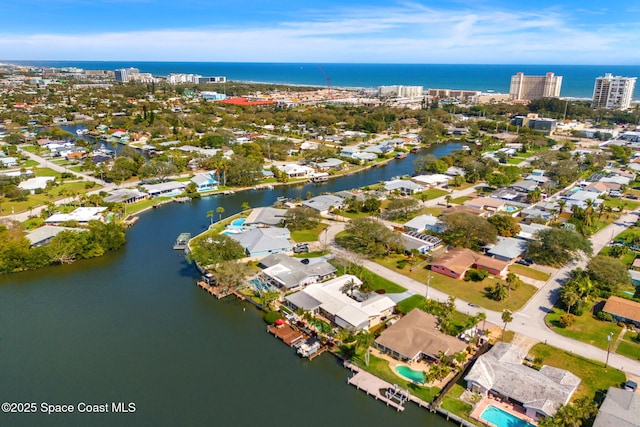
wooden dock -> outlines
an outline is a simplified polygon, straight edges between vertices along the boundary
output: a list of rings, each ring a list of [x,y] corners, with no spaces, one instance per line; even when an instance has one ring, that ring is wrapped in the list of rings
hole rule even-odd
[[[175,244],[173,245],[173,249],[176,250],[184,250],[187,248],[189,240],[191,239],[191,234],[189,233],[181,233],[176,240]]]
[[[209,284],[204,281],[199,281],[198,280],[197,285],[210,294],[214,296],[218,299],[220,299],[232,294],[225,288],[224,288],[213,286]]]
[[[298,330],[294,330],[290,325],[285,323],[286,324],[276,326],[276,325],[268,326],[267,331],[275,336],[284,342],[291,347],[300,342],[306,338],[304,334]]]
[[[399,412],[405,410],[403,403],[411,397],[401,389],[371,374],[346,361],[344,365],[356,374],[347,379],[347,383],[352,385],[378,400],[385,402],[387,406],[392,406]],[[397,399],[390,397],[396,395]]]
[[[319,350],[312,354],[308,356],[308,357],[310,361],[322,354],[328,350],[328,348],[325,344],[325,346],[322,346]]]

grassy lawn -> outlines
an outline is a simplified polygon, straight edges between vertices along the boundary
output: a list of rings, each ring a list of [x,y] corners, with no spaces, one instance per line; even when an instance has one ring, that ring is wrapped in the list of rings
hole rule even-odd
[[[21,167],[30,168],[32,168],[38,166],[39,163],[37,161],[29,159],[29,160],[24,161],[21,165]]]
[[[620,258],[618,259],[627,266],[631,266],[636,257],[636,253],[632,250],[628,249],[624,255]],[[610,255],[611,248],[610,246],[606,246],[600,251],[599,255],[611,256]]]
[[[444,196],[450,193],[448,191],[436,188],[430,188],[418,194],[417,194],[413,196],[417,198],[421,201],[423,196],[425,200],[430,200]]]
[[[546,281],[550,278],[550,274],[519,264],[513,264],[508,267],[508,269],[510,272],[537,280]]]
[[[622,341],[619,344],[616,350],[616,353],[627,357],[636,360],[640,360],[640,341],[636,341],[633,339],[637,336],[637,332],[627,331],[624,336]]]
[[[335,212],[338,216],[342,216],[351,219],[362,218],[372,216],[372,212],[353,212],[342,210],[336,210]]]
[[[302,258],[300,259],[307,258],[317,258],[328,254],[330,252],[328,251],[321,251],[319,252],[311,252],[307,253],[295,254],[291,257],[296,258]]]
[[[511,158],[508,158],[507,160],[507,164],[515,165],[519,164],[525,160],[526,159],[515,157]]]
[[[444,210],[439,208],[433,207],[429,207],[427,208],[423,208],[420,212],[421,214],[425,214],[430,215],[437,217],[441,215],[443,211]]]
[[[545,319],[546,323],[551,325],[552,329],[559,334],[587,343],[606,350],[608,344],[607,337],[609,333],[613,333],[612,342],[615,342],[622,329],[616,323],[597,320],[591,313],[586,312],[581,316],[576,316],[574,324],[566,328],[561,327],[558,320],[561,315],[566,314],[562,309],[554,308],[552,312],[547,315]]]
[[[430,286],[444,292],[466,301],[494,311],[500,311],[507,309],[514,311],[522,307],[531,297],[535,292],[537,288],[526,284],[522,285],[516,290],[511,290],[511,296],[502,301],[497,301],[489,299],[486,295],[486,288],[493,285],[500,280],[491,276],[481,282],[468,282],[451,278],[434,272],[431,276]],[[405,259],[405,257],[400,255],[394,255],[381,259],[373,260],[386,267],[411,278],[421,283],[426,283],[428,274],[427,268],[421,268],[411,272],[409,262],[402,268],[398,268],[398,261]]]
[[[300,230],[291,232],[291,238],[296,242],[305,242],[318,241],[320,233],[328,226],[323,223],[319,223],[315,228],[307,230]]]
[[[149,199],[127,205],[127,214],[131,215],[139,212],[163,201],[169,199],[169,197],[156,197],[158,198]]]
[[[364,281],[370,284],[373,290],[379,290],[381,289],[386,291],[386,293],[401,293],[407,291],[407,289],[387,279],[376,274],[365,268],[361,268],[361,272],[357,275]],[[346,273],[344,265],[337,263],[332,263],[336,268],[338,272],[338,275],[342,275]]]
[[[640,206],[640,202],[619,198],[611,198],[609,197],[605,199],[604,205],[609,207],[616,208],[616,209],[621,207],[628,210],[633,210]]]
[[[459,399],[465,389],[465,387],[459,383],[456,383],[450,390],[447,395],[443,398],[441,406],[444,409],[450,412],[466,419],[470,421],[469,415],[473,409],[471,405],[467,403],[460,400]]]
[[[404,300],[399,302],[396,307],[399,312],[406,314],[413,310],[413,309],[418,308],[423,309],[425,305],[426,298],[421,295],[414,295]]]
[[[58,178],[61,174],[60,173],[49,168],[35,168],[34,171],[35,176],[53,176]]]
[[[366,366],[363,355],[358,354],[353,358],[352,362],[363,369],[384,380],[392,384],[396,384],[409,390],[414,395],[427,402],[432,402],[438,394],[440,389],[436,387],[424,387],[407,381],[398,375],[394,374],[389,365],[388,361],[377,357],[373,355],[370,355],[369,360],[369,365]]]
[[[464,203],[465,201],[473,199],[473,197],[465,196],[461,196],[463,197],[459,197],[451,199],[450,203],[453,204],[458,204],[460,205]]]
[[[573,396],[573,401],[582,397],[588,397],[593,398],[597,392],[603,392],[612,386],[619,387],[625,380],[625,375],[623,372],[611,367],[604,369],[604,363],[587,359],[558,348],[540,343],[534,346],[530,352],[536,359],[540,359],[542,365],[547,365],[568,370],[577,376],[582,380],[576,392]]]

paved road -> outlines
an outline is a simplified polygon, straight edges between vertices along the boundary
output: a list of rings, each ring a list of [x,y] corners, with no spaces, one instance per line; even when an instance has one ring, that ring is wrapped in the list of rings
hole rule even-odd
[[[572,263],[560,269],[545,283],[522,309],[514,314],[514,320],[508,324],[508,329],[554,346],[593,360],[606,361],[607,352],[594,346],[559,335],[546,326],[544,318],[554,305],[557,293],[563,279],[567,277],[569,271],[579,266],[584,267],[587,261],[583,259],[577,262]],[[369,260],[362,259],[363,266],[375,273],[400,285],[417,294],[424,295],[443,302],[448,299],[448,294],[432,288],[427,289],[426,284],[419,282]],[[591,238],[595,253],[599,252],[612,238],[634,223],[638,217],[632,214],[626,214]],[[609,356],[609,365],[635,376],[640,376],[640,362],[612,353]],[[502,313],[471,306],[465,301],[456,298],[456,309],[461,312],[473,315],[483,311],[487,314],[487,321],[502,326]],[[344,223],[331,223],[323,239],[330,244],[332,251],[349,259],[352,255],[343,249],[337,246],[334,239],[336,234],[344,229]]]

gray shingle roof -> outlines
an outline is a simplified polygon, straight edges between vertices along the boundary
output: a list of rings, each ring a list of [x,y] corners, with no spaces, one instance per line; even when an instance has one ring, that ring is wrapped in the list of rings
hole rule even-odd
[[[592,427],[636,427],[640,425],[640,396],[634,392],[613,387],[610,387],[608,391],[605,399],[600,408],[594,423]]]

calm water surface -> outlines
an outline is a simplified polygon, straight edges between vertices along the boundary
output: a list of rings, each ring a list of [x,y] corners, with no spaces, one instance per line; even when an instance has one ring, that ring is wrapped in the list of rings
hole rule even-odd
[[[373,183],[400,174],[412,172],[414,156],[387,166],[318,186],[301,186],[206,198],[191,204],[170,204],[143,214],[140,221],[128,232],[128,242],[124,249],[101,258],[31,272],[0,277],[0,401],[60,404],[134,402],[137,410],[131,414],[97,414],[9,415],[0,413],[0,425],[186,425],[245,425],[284,426],[301,423],[311,426],[338,425],[451,426],[445,420],[409,404],[405,412],[400,414],[346,384],[348,373],[331,355],[324,355],[311,362],[298,358],[291,349],[267,333],[259,311],[232,298],[218,301],[195,286],[197,271],[170,247],[180,232],[198,233],[207,227],[206,212],[223,205],[226,216],[237,211],[245,200],[253,206],[270,204],[280,195],[295,197],[308,192],[335,191]],[[444,155],[460,145],[448,145],[434,148],[435,155]]]

